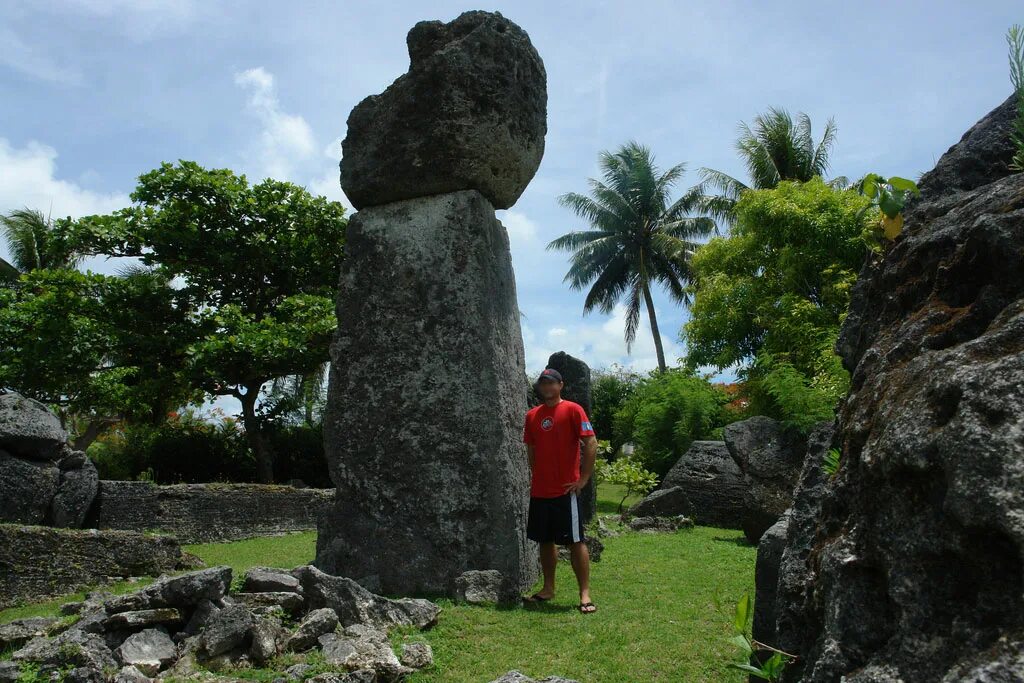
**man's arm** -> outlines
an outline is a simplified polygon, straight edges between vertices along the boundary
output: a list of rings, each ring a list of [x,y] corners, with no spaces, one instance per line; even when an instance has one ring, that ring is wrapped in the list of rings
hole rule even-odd
[[[566,485],[565,492],[567,493],[574,492],[578,493],[583,490],[592,476],[596,460],[597,448],[598,445],[596,436],[592,435],[581,437],[582,447],[582,457],[580,477],[577,481]]]

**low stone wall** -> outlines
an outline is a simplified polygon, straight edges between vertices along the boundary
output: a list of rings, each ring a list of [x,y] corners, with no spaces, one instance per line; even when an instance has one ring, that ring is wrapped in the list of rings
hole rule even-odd
[[[319,512],[333,501],[334,489],[308,489],[277,485],[243,484],[189,484],[158,486],[148,482],[113,481],[100,481],[99,490],[87,525],[98,528],[143,531],[161,531],[173,534],[183,543],[236,540],[253,537],[316,529]]]
[[[182,554],[178,541],[172,537],[125,531],[108,531],[65,529],[49,527],[0,524],[0,608],[79,591],[114,579],[135,576],[156,576],[179,567],[182,563]]]

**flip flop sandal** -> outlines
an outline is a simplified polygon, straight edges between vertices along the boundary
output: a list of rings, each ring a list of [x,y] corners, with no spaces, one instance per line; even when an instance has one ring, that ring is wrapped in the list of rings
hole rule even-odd
[[[543,603],[553,599],[550,597],[541,596],[538,592],[533,595],[528,597],[524,597],[523,600],[524,603],[535,604]]]
[[[592,602],[586,602],[579,605],[579,611],[584,614],[591,614],[597,611],[596,605]]]

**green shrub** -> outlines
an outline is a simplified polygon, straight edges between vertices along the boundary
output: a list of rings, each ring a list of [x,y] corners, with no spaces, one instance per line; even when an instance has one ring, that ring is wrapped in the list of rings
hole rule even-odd
[[[634,393],[641,379],[641,376],[618,365],[613,365],[609,368],[592,371],[591,398],[591,412],[589,416],[595,431],[599,438],[610,440],[613,451],[618,449],[623,443],[616,438],[614,427],[615,415]]]
[[[664,475],[695,440],[706,439],[729,419],[724,407],[729,400],[725,393],[706,380],[687,370],[672,369],[663,373],[653,373],[639,382],[635,391],[615,415],[614,429],[617,440],[621,443],[632,441],[637,447],[639,459],[643,466],[660,476]]]
[[[620,514],[625,500],[632,496],[644,496],[657,485],[657,476],[644,468],[640,461],[635,457],[623,457],[610,462],[600,458],[595,462],[595,482],[600,483],[605,482],[623,487],[624,494],[618,505],[618,510]]]

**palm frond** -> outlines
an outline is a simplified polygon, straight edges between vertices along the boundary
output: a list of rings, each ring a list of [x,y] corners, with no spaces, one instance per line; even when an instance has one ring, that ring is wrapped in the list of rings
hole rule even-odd
[[[631,353],[631,349],[636,337],[640,319],[640,305],[643,288],[642,275],[635,275],[626,305],[626,312],[624,330],[627,349],[627,353]]]

